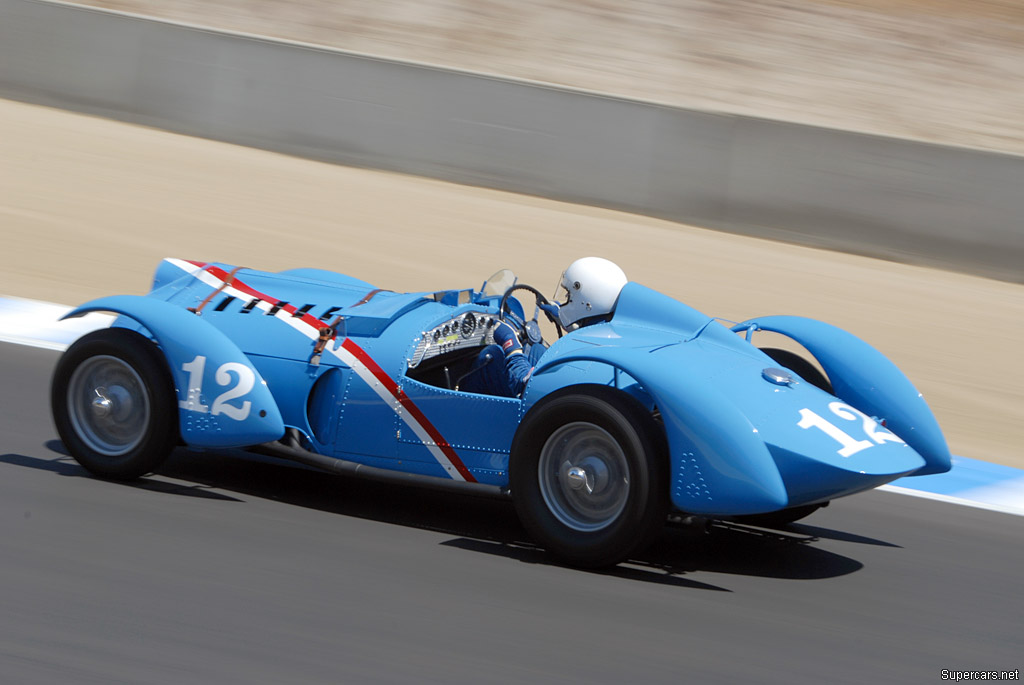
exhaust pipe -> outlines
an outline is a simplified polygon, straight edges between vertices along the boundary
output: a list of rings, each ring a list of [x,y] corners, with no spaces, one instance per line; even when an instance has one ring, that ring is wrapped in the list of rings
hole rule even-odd
[[[377,481],[422,487],[429,489],[495,498],[510,498],[510,492],[507,487],[453,480],[447,478],[393,471],[315,453],[300,447],[298,430],[289,429],[281,441],[265,443],[248,448],[251,452],[295,462],[335,474],[364,478]]]

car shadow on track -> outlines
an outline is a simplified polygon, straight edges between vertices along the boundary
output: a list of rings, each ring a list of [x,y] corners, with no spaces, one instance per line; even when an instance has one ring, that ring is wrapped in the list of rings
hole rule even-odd
[[[727,589],[683,577],[689,574],[704,572],[782,579],[813,580],[832,578],[850,574],[863,568],[863,564],[855,559],[814,546],[821,538],[792,529],[770,530],[727,522],[715,521],[706,526],[667,526],[663,533],[650,547],[614,568],[590,572],[649,582],[723,591]],[[454,547],[511,558],[528,563],[553,564],[550,558],[535,546],[489,540],[459,538],[442,544]]]
[[[69,456],[61,442],[54,440],[47,443],[47,448],[62,455],[52,459],[47,459],[12,453],[0,455],[0,463],[4,463],[48,471],[70,477],[93,478],[89,473]],[[126,486],[149,491],[214,500],[240,502],[241,500],[213,491],[207,486],[178,484],[156,479],[147,478],[134,481],[121,483]]]
[[[254,497],[346,516],[443,533],[454,537],[441,543],[447,547],[508,558],[521,563],[559,565],[529,540],[510,501],[332,475],[269,457],[237,451],[195,453],[178,448],[156,474],[125,485],[162,494],[244,502],[246,497]],[[690,525],[671,524],[650,548],[614,568],[589,573],[694,589],[730,591],[686,576],[701,572],[785,579],[826,579],[847,575],[863,568],[862,562],[818,546],[822,540],[896,547],[890,543],[817,526],[794,524],[784,529],[769,529],[736,523],[700,521]],[[47,459],[8,454],[0,456],[2,462],[51,471],[65,476],[92,477],[70,458],[59,440],[46,442],[46,447],[60,457]]]

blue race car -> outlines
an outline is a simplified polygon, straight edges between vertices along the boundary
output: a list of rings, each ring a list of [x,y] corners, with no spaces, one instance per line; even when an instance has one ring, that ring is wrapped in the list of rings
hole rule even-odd
[[[918,391],[890,361],[863,341],[827,323],[793,316],[765,316],[728,327],[680,302],[631,281],[621,288],[611,320],[564,332],[548,344],[541,336],[543,294],[502,270],[480,288],[399,294],[338,273],[307,268],[271,273],[219,264],[167,259],[159,265],[149,295],[101,297],[70,312],[68,318],[99,310],[120,314],[113,327],[86,335],[70,346],[57,365],[51,391],[53,417],[64,444],[80,464],[101,478],[132,479],[156,470],[175,445],[203,449],[248,448],[331,471],[512,497],[518,515],[535,540],[563,562],[583,567],[614,565],[656,537],[671,513],[779,524],[795,521],[838,497],[865,491],[903,476],[940,473],[950,469],[950,453],[935,418]],[[512,324],[526,347],[544,347],[521,397],[460,391],[460,384],[475,372],[499,322]],[[785,349],[759,349],[752,341],[756,331],[772,331],[796,341],[818,364]]]

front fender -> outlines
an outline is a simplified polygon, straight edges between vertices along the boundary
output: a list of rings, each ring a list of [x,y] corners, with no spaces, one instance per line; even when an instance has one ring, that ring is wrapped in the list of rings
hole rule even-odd
[[[186,444],[197,447],[220,448],[245,446],[279,439],[285,431],[282,416],[264,380],[241,350],[224,334],[198,316],[178,306],[144,296],[121,295],[93,300],[69,312],[64,318],[72,318],[96,311],[114,312],[134,320],[146,328],[162,349],[174,380],[178,397],[180,433]]]
[[[708,385],[680,382],[680,378],[702,376],[696,359],[679,359],[669,375],[659,359],[647,349],[586,345],[558,355],[537,367],[535,377],[571,362],[597,362],[620,369],[636,380],[654,397],[662,416],[670,449],[671,501],[680,510],[696,514],[736,514],[757,513],[784,508],[788,503],[788,495],[778,468],[767,447],[748,418],[720,392]]]
[[[884,418],[888,428],[902,439],[924,458],[926,465],[913,475],[944,473],[951,469],[951,455],[946,441],[935,417],[920,393],[894,363],[872,346],[850,333],[818,320],[794,316],[769,316],[749,320],[735,326],[733,331],[755,326],[760,329],[785,335],[804,346],[819,362],[831,381],[835,395],[866,414]]]

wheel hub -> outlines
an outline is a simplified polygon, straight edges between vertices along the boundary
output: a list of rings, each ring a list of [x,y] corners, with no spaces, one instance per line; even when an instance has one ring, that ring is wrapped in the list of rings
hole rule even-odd
[[[608,486],[609,474],[609,467],[600,456],[588,456],[581,460],[577,466],[568,461],[563,463],[566,482],[569,488],[575,491],[583,491],[590,495],[598,494]]]
[[[626,457],[617,441],[604,429],[588,422],[575,422],[561,427],[549,437],[542,450],[538,466],[542,496],[550,510],[564,525],[579,531],[596,531],[611,525],[624,508],[629,496],[629,471]]]
[[[570,488],[574,490],[579,490],[583,488],[587,485],[587,476],[586,472],[582,467],[570,466],[566,472],[566,479],[568,482]]]
[[[102,388],[98,388],[94,391],[96,395],[91,404],[93,414],[96,418],[101,419],[108,417],[112,413],[113,407],[113,402],[102,393],[106,390]]]
[[[67,396],[69,418],[78,437],[91,449],[103,455],[114,457],[128,453],[143,441],[150,419],[150,407],[144,383],[136,371],[122,359],[107,355],[99,355],[83,361],[75,370],[69,380]]]

